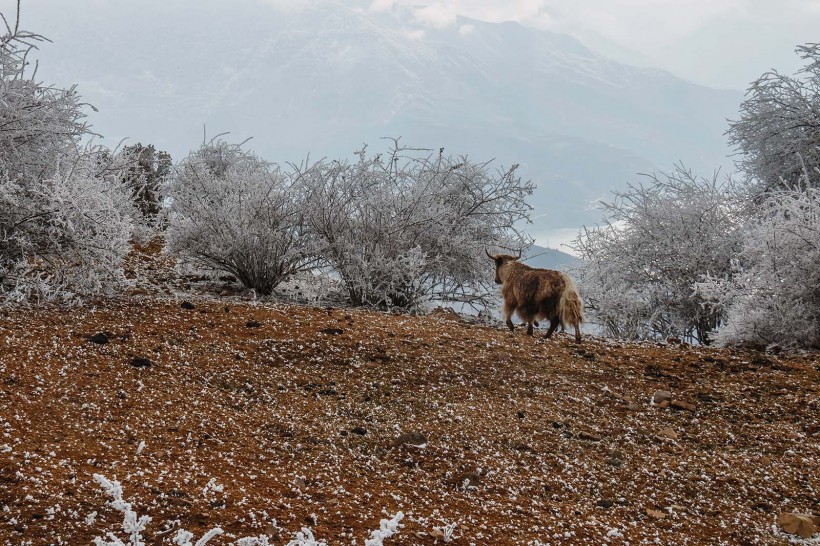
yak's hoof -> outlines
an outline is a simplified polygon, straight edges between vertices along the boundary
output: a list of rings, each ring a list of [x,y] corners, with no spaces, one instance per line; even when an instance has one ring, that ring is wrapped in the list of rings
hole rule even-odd
[[[510,321],[509,320],[506,324],[510,331],[513,332],[514,330],[514,324]]]

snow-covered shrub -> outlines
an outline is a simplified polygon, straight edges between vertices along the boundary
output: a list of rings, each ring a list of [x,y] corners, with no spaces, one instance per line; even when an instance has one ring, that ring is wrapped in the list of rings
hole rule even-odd
[[[730,122],[729,141],[742,154],[739,164],[759,192],[792,188],[807,176],[809,185],[820,188],[820,172],[806,167],[820,164],[820,70],[820,44],[809,44],[796,48],[797,53],[808,64],[794,76],[783,75],[773,70],[764,74],[752,84],[740,109],[740,120]]]
[[[171,204],[167,242],[168,248],[185,263],[202,269],[232,274],[244,285],[263,295],[268,295],[287,277],[312,265],[312,238],[305,226],[303,212],[304,200],[298,185],[277,167],[240,148],[222,141],[211,141],[189,155],[175,170],[170,179],[166,195]]]
[[[430,298],[476,304],[483,301],[490,290],[489,263],[483,250],[494,247],[520,248],[527,243],[514,227],[517,222],[527,219],[530,208],[524,200],[532,192],[532,184],[521,180],[516,174],[516,167],[491,173],[488,163],[475,163],[464,157],[454,158],[424,150],[405,148],[395,142],[389,153],[369,156],[362,149],[355,164],[321,161],[311,166],[303,166],[296,174],[305,185],[310,207],[307,211],[309,224],[321,241],[321,254],[339,275],[350,302],[354,304],[414,309]]]
[[[130,248],[129,241],[133,227],[130,196],[124,186],[110,183],[97,174],[93,160],[84,155],[74,164],[55,172],[51,178],[28,185],[7,176],[0,178],[0,294],[8,301],[58,301],[69,302],[83,295],[111,293],[122,285],[124,279],[121,262]]]
[[[695,283],[707,275],[723,276],[729,272],[731,259],[740,248],[740,235],[733,197],[727,186],[718,182],[716,176],[710,179],[695,176],[679,165],[674,172],[649,176],[646,184],[631,185],[627,191],[616,195],[614,202],[605,204],[605,224],[582,231],[573,246],[582,259],[576,273],[587,305],[608,335],[623,338],[642,338],[678,335],[708,343],[712,332],[720,322],[720,312],[694,291]]]
[[[80,295],[111,292],[123,278],[120,263],[127,250],[133,215],[128,196],[120,184],[110,183],[98,168],[98,150],[80,147],[80,138],[87,134],[82,105],[74,87],[65,90],[36,82],[34,71],[27,75],[28,58],[37,43],[45,40],[41,36],[21,30],[16,22],[0,40],[0,301],[49,300],[71,301]]]
[[[811,348],[820,348],[820,188],[773,192],[758,207],[758,217],[752,220],[745,230],[743,249],[734,262],[735,270],[731,276],[710,278],[698,285],[699,294],[713,301],[713,305],[726,307],[726,324],[718,331],[717,341],[726,344],[744,344],[758,346],[773,344]]]

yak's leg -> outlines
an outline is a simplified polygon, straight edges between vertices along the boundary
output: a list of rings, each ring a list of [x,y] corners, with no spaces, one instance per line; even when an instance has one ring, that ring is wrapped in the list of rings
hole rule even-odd
[[[515,309],[515,307],[513,304],[505,302],[504,305],[503,310],[506,321],[506,324],[510,331],[514,331],[514,325],[511,319],[513,313]]]
[[[580,328],[578,324],[575,324],[575,342],[580,344],[581,340]]]
[[[559,325],[560,321],[557,317],[553,319],[550,319],[550,326],[547,332],[544,337],[546,338],[550,338]]]
[[[533,334],[533,321],[528,321],[527,326],[527,334],[528,336],[532,336]]]

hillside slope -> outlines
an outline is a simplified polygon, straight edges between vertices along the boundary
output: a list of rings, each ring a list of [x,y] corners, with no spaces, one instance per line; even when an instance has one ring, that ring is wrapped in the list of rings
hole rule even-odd
[[[0,525],[0,544],[84,544],[119,527],[123,518],[111,509],[92,477],[95,472],[120,481],[136,512],[153,517],[146,532],[150,544],[171,544],[170,536],[152,538],[174,524],[200,534],[217,525],[235,537],[268,534],[272,544],[284,544],[304,525],[331,544],[361,544],[382,518],[404,511],[403,527],[385,545],[441,544],[438,528],[455,523],[455,544],[653,544],[781,544],[786,539],[772,527],[779,512],[820,510],[817,462],[820,458],[820,368],[815,354],[781,356],[674,345],[628,344],[587,338],[580,347],[563,334],[549,341],[465,321],[445,311],[427,317],[394,315],[356,309],[308,307],[193,294],[194,309],[182,308],[179,299],[133,294],[66,312],[56,309],[6,309],[0,314],[0,512],[9,524]],[[671,392],[671,407],[649,403],[658,389]],[[426,447],[412,446],[406,433],[422,433]],[[103,332],[109,343],[96,343],[88,338]],[[233,543],[223,535],[210,544]]]

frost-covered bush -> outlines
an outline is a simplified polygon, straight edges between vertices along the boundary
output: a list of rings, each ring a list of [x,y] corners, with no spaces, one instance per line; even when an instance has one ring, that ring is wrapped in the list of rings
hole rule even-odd
[[[715,177],[708,179],[696,176],[679,166],[673,173],[649,176],[645,184],[631,185],[627,191],[616,195],[614,202],[605,204],[605,224],[584,231],[573,243],[582,260],[577,273],[587,306],[608,335],[623,338],[646,338],[679,335],[708,344],[711,333],[720,322],[720,312],[694,290],[695,284],[708,274],[721,276],[729,272],[731,258],[740,248],[737,211],[731,191]]]
[[[0,178],[0,295],[10,301],[72,301],[84,295],[112,293],[124,283],[121,261],[130,248],[129,241],[133,227],[131,202],[126,189],[120,185],[113,185],[98,175],[93,161],[82,156],[75,165],[67,165],[65,171],[59,170],[48,179],[29,186],[7,177]]]
[[[287,277],[312,265],[313,259],[312,238],[305,225],[303,212],[304,200],[298,185],[277,167],[238,146],[219,141],[212,141],[189,155],[175,170],[168,185],[166,196],[171,204],[167,237],[167,247],[185,263],[201,269],[232,274],[243,284],[262,295],[268,295]]]
[[[749,223],[745,231],[743,248],[735,261],[733,274],[725,277],[711,277],[697,286],[699,293],[712,300],[713,305],[725,307],[726,323],[718,332],[717,339],[721,343],[760,346],[774,344],[820,349],[820,188],[809,189],[774,192],[758,207],[759,215]]]
[[[9,178],[28,184],[51,178],[65,158],[71,160],[76,154],[76,142],[89,131],[84,121],[84,105],[80,100],[75,87],[65,89],[40,83],[35,79],[37,70],[26,70],[31,63],[30,57],[37,44],[46,41],[42,36],[19,29],[19,11],[12,27],[3,15],[7,31],[0,38],[0,172]]]
[[[797,48],[797,52],[808,64],[794,76],[783,75],[773,70],[764,74],[752,84],[740,109],[740,119],[730,123],[729,140],[742,154],[739,165],[761,192],[794,187],[807,175],[810,186],[820,187],[820,172],[807,170],[807,166],[820,165],[820,44],[808,44]]]
[[[521,180],[516,174],[516,167],[491,173],[488,163],[475,163],[465,157],[454,158],[421,150],[401,147],[395,142],[389,153],[369,155],[362,149],[356,163],[320,162],[300,170],[298,176],[304,183],[310,206],[307,212],[309,224],[321,242],[321,254],[338,274],[351,304],[414,309],[430,298],[475,304],[484,301],[489,291],[489,266],[484,249],[492,247],[522,248],[526,243],[513,226],[527,218],[530,209],[525,200],[532,190],[532,184]]]
[[[42,85],[26,74],[27,58],[36,43],[44,39],[40,36],[20,30],[16,23],[0,40],[0,188],[0,301],[71,301],[82,295],[112,292],[123,279],[121,261],[128,249],[133,213],[129,197],[121,185],[107,180],[98,168],[98,151],[80,146],[79,139],[87,133],[81,104],[74,88],[66,90]]]

